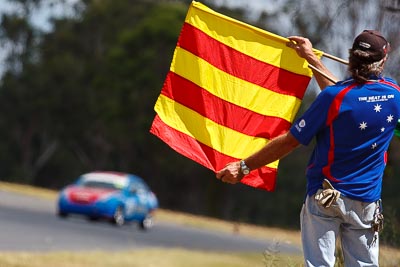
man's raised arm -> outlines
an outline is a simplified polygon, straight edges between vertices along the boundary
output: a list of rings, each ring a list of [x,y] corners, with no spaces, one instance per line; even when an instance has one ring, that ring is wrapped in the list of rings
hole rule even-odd
[[[313,51],[312,44],[309,39],[303,37],[297,36],[291,36],[287,38],[291,41],[287,45],[295,50],[299,56],[305,59],[311,65],[312,65],[320,71],[331,77],[336,80],[337,79],[326,67],[316,55]],[[317,71],[313,70],[314,76],[321,90],[322,90],[326,87],[335,84],[332,81]]]

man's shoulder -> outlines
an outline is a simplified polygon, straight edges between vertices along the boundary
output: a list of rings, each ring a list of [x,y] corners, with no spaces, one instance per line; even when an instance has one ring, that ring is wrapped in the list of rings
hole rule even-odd
[[[394,79],[390,77],[383,77],[383,79],[384,81],[392,83],[398,85],[397,81]]]
[[[354,80],[352,79],[348,79],[340,81],[333,85],[327,87],[320,93],[323,93],[327,95],[335,95],[342,90],[347,87],[353,84]]]
[[[390,86],[398,90],[399,92],[400,90],[400,88],[397,82],[395,82],[397,81],[389,77],[385,77],[384,76],[383,81],[385,84]]]
[[[345,88],[351,85],[355,82],[353,78],[348,78],[344,80],[342,80],[338,82],[334,85],[335,87],[340,89]]]

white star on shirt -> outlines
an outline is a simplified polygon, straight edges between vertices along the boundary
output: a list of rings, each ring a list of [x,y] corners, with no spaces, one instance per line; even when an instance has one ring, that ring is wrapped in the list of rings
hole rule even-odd
[[[381,129],[381,132],[384,132],[385,130],[385,128],[383,126]]]
[[[387,122],[389,123],[393,121],[393,115],[389,115],[388,117],[387,115]]]
[[[373,151],[376,147],[377,149],[377,143],[373,143],[375,144],[372,144],[371,149],[373,149]]]
[[[362,124],[361,122],[359,127],[361,130],[365,130],[367,127],[367,123],[363,121]]]
[[[379,112],[380,112],[382,108],[380,104],[376,104],[374,107],[374,111]]]

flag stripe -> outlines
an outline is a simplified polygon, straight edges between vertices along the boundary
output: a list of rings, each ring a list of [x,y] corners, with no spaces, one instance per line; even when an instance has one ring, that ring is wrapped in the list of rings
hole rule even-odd
[[[237,105],[225,101],[213,95],[190,81],[183,78],[173,72],[169,72],[167,76],[161,93],[186,107],[195,111],[201,115],[217,123],[250,136],[261,137],[271,139],[287,131],[291,124],[285,120],[280,118],[261,115],[250,111]],[[235,114],[232,116],[226,116],[226,114]]]
[[[294,50],[285,45],[289,40],[280,36],[272,34],[263,30],[244,23],[215,12],[201,4],[194,2],[186,18],[185,22],[192,25],[218,41],[232,48],[259,60],[295,73],[312,77],[312,72],[308,67],[308,63],[303,59],[298,56]],[[314,51],[321,57],[323,52]]]
[[[238,160],[237,158],[225,155],[199,142],[193,138],[169,126],[162,121],[160,117],[156,115],[150,130],[151,133],[157,136],[177,152],[185,156],[214,171],[216,171],[223,168],[227,163]],[[261,168],[253,171],[240,182],[256,188],[264,189],[270,191],[274,191],[276,182],[274,178],[278,169],[265,166]]]
[[[293,73],[251,57],[221,43],[207,35],[200,30],[189,24],[185,23],[181,32],[181,35],[178,42],[178,46],[203,59],[219,69],[234,76],[265,88],[272,91],[282,94],[291,95],[302,99],[306,90],[297,90],[297,88],[306,88],[310,80],[310,77]]]
[[[181,48],[177,47],[170,70],[202,87],[214,95],[228,102],[234,103],[257,113],[268,116],[283,118],[289,122],[293,122],[297,111],[301,105],[301,100],[293,96],[285,95],[274,92],[236,77],[228,74],[214,67],[204,60]]]
[[[158,115],[164,123],[177,130],[197,140],[201,143],[212,148],[221,153],[236,158],[244,158],[265,146],[269,142],[265,138],[253,137],[241,133],[215,123],[209,119],[202,116],[198,113],[180,104],[161,94],[156,102],[155,109]],[[268,165],[272,168],[277,168],[278,160]]]
[[[218,171],[230,162],[245,158],[264,147],[271,139],[288,130],[296,115],[313,72],[308,67],[308,63],[297,55],[296,51],[285,45],[289,40],[220,14],[193,0],[185,20],[163,88],[154,107],[157,114],[154,120],[150,131],[179,153],[214,171]],[[241,182],[250,186],[274,191],[279,160],[250,173]],[[314,50],[318,57],[322,56],[322,52]]]

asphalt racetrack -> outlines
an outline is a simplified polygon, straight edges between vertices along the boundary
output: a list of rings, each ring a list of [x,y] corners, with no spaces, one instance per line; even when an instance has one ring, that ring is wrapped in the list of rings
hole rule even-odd
[[[259,240],[238,235],[183,226],[163,221],[158,221],[156,216],[154,227],[148,231],[142,231],[134,224],[125,225],[119,228],[103,221],[93,222],[81,217],[69,217],[65,219],[59,218],[56,214],[56,204],[51,201],[24,195],[12,193],[0,190],[0,251],[71,251],[94,250],[123,250],[139,248],[158,248],[162,247],[214,251],[228,251],[261,252],[276,247],[276,241],[270,240]],[[279,252],[301,254],[301,248],[285,244],[279,244]]]

